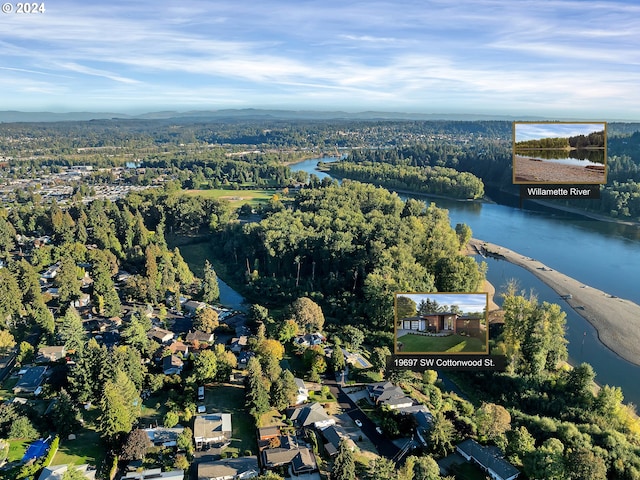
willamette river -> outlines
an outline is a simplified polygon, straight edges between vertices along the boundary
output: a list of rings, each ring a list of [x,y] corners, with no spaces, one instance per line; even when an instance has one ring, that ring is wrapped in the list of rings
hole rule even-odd
[[[538,260],[550,267],[605,292],[640,303],[640,228],[588,219],[580,216],[530,205],[538,211],[518,209],[515,198],[488,191],[495,203],[460,202],[415,195],[411,197],[433,202],[440,207],[448,209],[452,224],[465,223],[471,227],[474,237],[503,246]],[[489,267],[487,277],[499,292],[508,280],[515,278],[523,290],[534,290],[539,300],[561,304],[567,314],[567,334],[571,363],[587,362],[594,366],[598,383],[622,386],[626,401],[640,404],[640,367],[623,360],[599,342],[595,329],[572,309],[552,290],[530,273],[505,261],[477,258],[487,262]],[[323,178],[329,175],[315,169],[318,161],[331,162],[334,158],[308,160],[291,166],[294,171],[303,170]],[[502,303],[497,294],[496,303]]]

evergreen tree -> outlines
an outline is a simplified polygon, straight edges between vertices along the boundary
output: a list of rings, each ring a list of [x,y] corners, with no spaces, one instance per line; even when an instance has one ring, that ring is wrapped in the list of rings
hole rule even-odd
[[[261,366],[257,358],[253,357],[249,361],[247,365],[246,390],[246,401],[247,407],[258,425],[260,425],[260,417],[270,409],[269,393],[265,385]]]
[[[51,420],[57,432],[62,438],[66,438],[70,434],[75,432],[81,427],[80,420],[80,412],[73,402],[70,395],[63,388],[59,394],[51,413]]]
[[[215,271],[207,259],[204,266],[204,278],[202,286],[202,298],[204,302],[209,303],[214,303],[218,301],[220,295],[218,281],[217,276]]]
[[[58,288],[59,300],[61,304],[67,304],[67,303],[80,298],[81,292],[81,283],[78,277],[78,271],[75,260],[70,255],[66,255],[61,259],[59,269],[54,281]]]
[[[101,414],[98,419],[98,425],[100,433],[107,439],[112,441],[122,434],[126,434],[130,432],[139,415],[141,407],[141,400],[134,385],[124,372],[117,371],[114,379],[107,381],[105,385],[102,399],[100,403]]]
[[[331,474],[331,480],[356,480],[355,469],[355,462],[353,453],[346,439],[342,438],[339,445],[338,451]]]
[[[64,343],[66,349],[80,352],[83,350],[85,343],[85,334],[81,318],[76,309],[70,306],[65,314],[59,333],[60,337]]]
[[[344,354],[341,347],[338,346],[334,346],[331,357],[331,364],[334,372],[338,373],[343,371],[346,365]]]
[[[271,402],[273,407],[281,411],[294,404],[297,396],[297,386],[293,374],[288,370],[282,370],[282,372],[278,378],[271,384]]]
[[[198,355],[194,361],[194,374],[199,383],[202,383],[214,380],[217,372],[217,363],[216,354],[211,350],[204,350]]]

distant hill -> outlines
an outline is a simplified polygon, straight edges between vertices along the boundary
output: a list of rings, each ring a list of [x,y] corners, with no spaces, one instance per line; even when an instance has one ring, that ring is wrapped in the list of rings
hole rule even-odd
[[[249,108],[247,109],[230,109],[199,111],[166,111],[152,112],[136,115],[108,112],[68,112],[64,113],[44,112],[0,111],[0,122],[46,122],[69,121],[82,121],[117,118],[122,119],[137,119],[158,120],[175,118],[180,119],[190,118],[200,120],[267,119],[296,120],[391,120],[457,120],[462,121],[485,120],[541,120],[541,117],[520,117],[501,115],[427,113],[383,112],[372,111],[358,112],[329,111],[258,109]]]

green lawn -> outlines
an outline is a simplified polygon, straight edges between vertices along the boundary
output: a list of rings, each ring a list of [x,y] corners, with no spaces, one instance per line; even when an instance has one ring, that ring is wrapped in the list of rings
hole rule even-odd
[[[486,343],[476,338],[457,335],[452,335],[444,337],[435,337],[411,334],[408,334],[398,338],[398,342],[403,343],[402,353],[410,352],[423,353],[441,352],[456,353],[486,353]]]
[[[484,480],[488,478],[484,472],[478,467],[468,462],[464,462],[466,463],[459,464],[452,468],[452,469],[455,474],[455,478],[461,480]]]
[[[84,429],[77,433],[76,440],[65,440],[60,442],[60,446],[52,462],[52,465],[71,464],[77,465],[88,464],[99,467],[106,455],[106,450],[104,446],[101,442],[99,434],[94,430]]]
[[[185,190],[184,193],[190,196],[198,196],[215,199],[225,199],[229,201],[232,207],[237,208],[247,203],[253,206],[266,202],[275,194],[282,198],[282,192],[278,190],[252,189],[248,190],[207,189],[209,190]]]
[[[245,408],[245,389],[241,386],[225,384],[227,385],[218,385],[206,389],[205,405],[207,406],[207,411],[211,413],[232,413],[231,419],[233,432],[232,433],[231,446],[227,449],[227,453],[237,452],[241,457],[246,450],[250,450],[255,454],[257,449],[256,436],[256,426],[253,417],[249,415]]]
[[[28,446],[33,440],[9,440],[9,450],[7,460],[9,462],[21,460],[25,453]]]

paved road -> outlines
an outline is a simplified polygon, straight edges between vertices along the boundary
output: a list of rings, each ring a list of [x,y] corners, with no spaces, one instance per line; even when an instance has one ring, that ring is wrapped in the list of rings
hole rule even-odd
[[[376,448],[380,455],[384,456],[390,459],[394,457],[399,451],[398,447],[392,443],[389,439],[376,431],[376,426],[357,406],[339,386],[334,380],[326,380],[324,383],[329,387],[331,392],[337,399],[339,405],[343,412],[348,414],[354,421],[359,419],[362,423],[361,431],[369,438]]]

